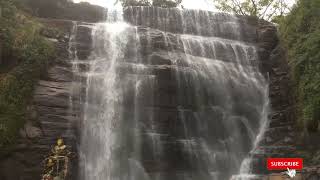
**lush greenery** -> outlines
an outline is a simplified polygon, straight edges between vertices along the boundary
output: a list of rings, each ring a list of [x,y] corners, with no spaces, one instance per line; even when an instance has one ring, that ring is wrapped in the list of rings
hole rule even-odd
[[[320,119],[320,0],[299,0],[297,4],[288,15],[279,21],[281,35],[284,42],[288,49],[289,59],[297,86],[297,93],[299,121],[301,126],[304,127],[310,131],[317,131]]]
[[[15,0],[19,2],[20,6],[31,15],[44,18],[51,18],[64,19],[82,21],[91,22],[95,22],[100,21],[104,18],[105,9],[96,5],[92,5],[87,2],[75,3],[69,0]]]
[[[166,8],[170,8],[177,7],[180,3],[181,5],[182,0],[153,0],[153,1],[152,5],[154,6]]]
[[[121,3],[123,7],[132,6],[153,6],[165,8],[172,8],[177,7],[180,3],[181,5],[182,0],[117,0],[116,3],[121,2]]]
[[[288,9],[288,7],[284,0],[213,0],[216,5],[216,8],[222,11],[227,12],[236,13],[234,14],[241,15],[252,16],[267,20],[271,20],[274,16],[282,16]]]
[[[36,81],[39,77],[46,66],[47,60],[54,55],[54,49],[52,45],[42,37],[40,36],[39,32],[42,26],[34,20],[23,13],[16,8],[14,1],[10,0],[0,0],[1,14],[0,22],[1,56],[1,60],[0,64],[2,68],[0,79],[0,146],[13,143],[19,129],[23,126],[24,122],[25,112],[28,102],[32,95],[33,87]]]
[[[151,6],[151,2],[148,0],[117,0],[115,4],[116,4],[120,2],[123,7],[132,6]]]

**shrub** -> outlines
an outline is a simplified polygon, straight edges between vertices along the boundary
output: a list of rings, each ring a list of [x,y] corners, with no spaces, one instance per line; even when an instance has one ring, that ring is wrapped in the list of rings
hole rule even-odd
[[[3,41],[2,46],[2,52],[5,52],[0,56],[7,59],[5,61],[10,64],[10,61],[14,59],[18,63],[5,74],[4,74],[0,80],[0,146],[7,145],[13,143],[17,134],[19,129],[23,126],[26,108],[29,101],[32,96],[35,82],[38,80],[41,74],[47,68],[48,59],[53,58],[54,50],[52,44],[40,36],[39,32],[41,25],[15,8],[13,2],[9,0],[6,1],[0,0],[2,6],[3,12],[10,13],[1,17],[1,32],[0,36]]]
[[[320,118],[320,0],[299,0],[289,15],[280,20],[280,30],[283,41],[288,48],[289,60],[297,87],[298,115],[299,125],[311,131],[317,131]]]
[[[180,3],[181,5],[182,0],[118,0],[115,2],[118,3],[118,1],[120,1],[123,7],[132,6],[152,6],[166,8],[172,8],[177,7]]]

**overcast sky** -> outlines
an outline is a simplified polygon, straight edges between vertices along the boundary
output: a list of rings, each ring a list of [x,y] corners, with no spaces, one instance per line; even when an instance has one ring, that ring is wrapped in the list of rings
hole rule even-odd
[[[213,0],[183,0],[181,4],[185,7],[183,8],[194,9],[200,9],[205,10],[216,11],[215,6],[214,8]],[[111,8],[121,8],[120,3],[115,7],[114,4],[116,0],[74,0],[74,2],[86,1],[92,3],[90,4],[95,4],[106,7]],[[285,1],[291,5],[296,1],[294,0],[287,0]]]

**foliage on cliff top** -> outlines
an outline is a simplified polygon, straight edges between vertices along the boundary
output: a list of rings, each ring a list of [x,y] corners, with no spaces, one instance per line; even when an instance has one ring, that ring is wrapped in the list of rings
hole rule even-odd
[[[288,50],[289,60],[297,86],[298,115],[300,126],[311,131],[317,131],[318,129],[320,118],[320,0],[299,0],[296,5],[288,15],[279,20],[281,36],[285,45],[287,46]]]
[[[181,5],[182,0],[117,0],[115,4],[119,2],[121,2],[121,3],[123,7],[132,6],[152,6],[166,8],[172,8],[177,7],[180,3]]]
[[[87,2],[74,3],[69,0],[17,0],[22,8],[26,11],[35,16],[43,18],[50,18],[63,19],[79,21],[93,22],[97,22],[103,20],[105,13],[105,9],[99,6],[90,4]]]
[[[276,16],[283,16],[289,9],[288,4],[284,1],[286,0],[212,0],[215,4],[217,9],[221,10],[221,11],[233,13],[238,15],[251,16],[270,21]]]
[[[0,56],[1,58],[0,65],[3,67],[0,82],[0,147],[3,145],[12,143],[17,135],[18,131],[24,124],[25,110],[28,102],[32,95],[33,87],[47,63],[47,60],[54,55],[54,50],[52,44],[39,35],[41,25],[34,20],[18,10],[12,0],[0,0],[0,4],[2,16],[0,18],[0,26],[1,52]]]

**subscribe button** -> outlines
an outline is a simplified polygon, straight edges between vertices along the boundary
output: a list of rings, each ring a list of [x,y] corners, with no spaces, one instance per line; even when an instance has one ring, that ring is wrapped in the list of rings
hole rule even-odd
[[[303,159],[301,158],[268,158],[267,161],[267,166],[268,170],[286,170],[287,168],[291,169],[300,170],[303,168]]]

